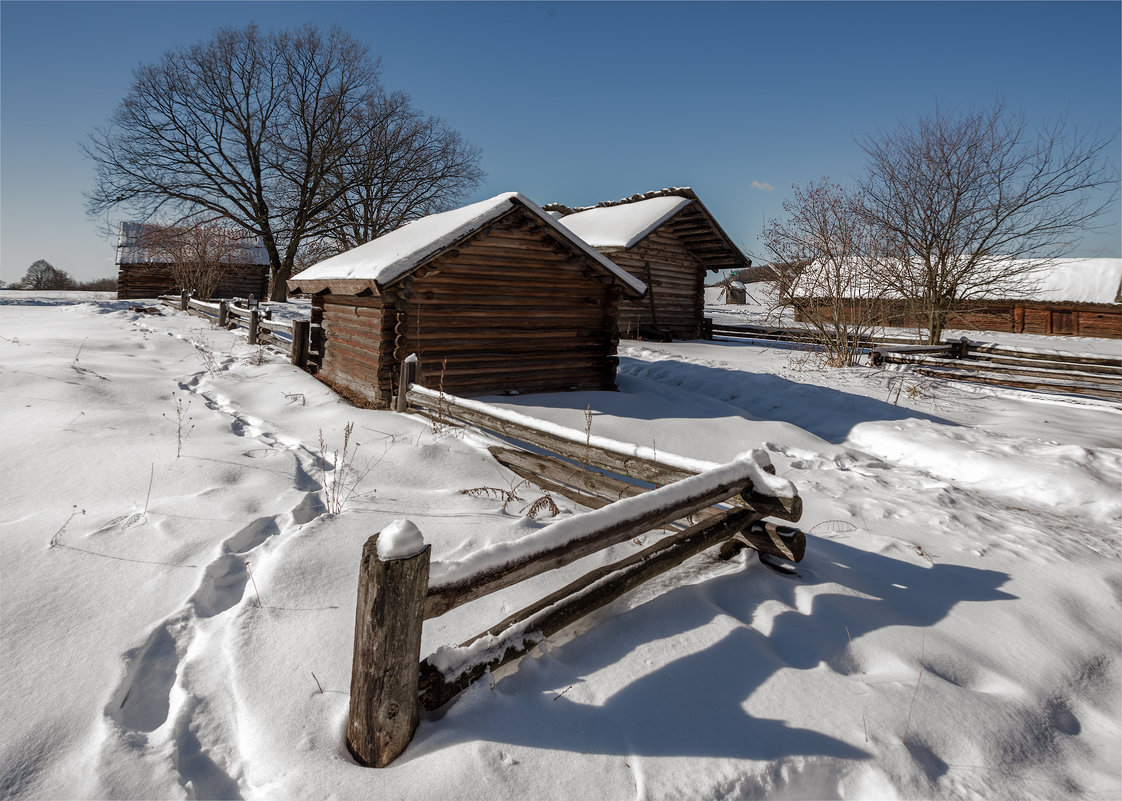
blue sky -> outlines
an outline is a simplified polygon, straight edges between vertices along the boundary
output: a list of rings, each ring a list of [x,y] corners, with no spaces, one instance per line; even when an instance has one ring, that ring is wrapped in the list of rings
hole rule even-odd
[[[39,257],[83,280],[113,275],[114,240],[84,214],[84,198],[94,175],[79,146],[91,129],[103,123],[125,94],[134,68],[177,46],[207,39],[216,27],[257,23],[265,28],[339,24],[382,58],[386,88],[409,92],[418,108],[443,118],[482,150],[487,179],[470,201],[515,189],[542,203],[589,204],[666,186],[692,186],[731,236],[752,256],[766,256],[757,238],[763,219],[779,215],[790,186],[826,176],[847,183],[862,170],[863,156],[854,139],[940,107],[965,109],[1002,99],[1037,122],[1066,116],[1070,123],[1111,136],[1122,126],[1122,3],[454,3],[10,2],[0,2],[0,280],[15,281]],[[1111,231],[1088,238],[1078,255],[1121,255],[1119,224],[1113,219]]]

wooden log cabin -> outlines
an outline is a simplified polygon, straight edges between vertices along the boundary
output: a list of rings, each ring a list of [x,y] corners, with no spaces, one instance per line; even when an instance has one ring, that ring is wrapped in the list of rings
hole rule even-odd
[[[151,244],[159,238],[154,233],[160,231],[157,225],[122,221],[119,230],[116,260],[118,268],[117,297],[123,299],[154,298],[164,294],[177,293],[186,287],[179,287],[174,279],[166,250]],[[223,265],[223,276],[212,296],[216,298],[251,297],[262,298],[268,296],[269,260],[265,249],[259,240],[248,239],[245,245],[239,249],[244,260]]]
[[[750,268],[751,262],[731,240],[690,188],[671,188],[635,195],[629,198],[582,208],[572,208],[558,204],[547,205],[545,209],[559,216],[559,222],[649,287],[645,298],[624,298],[620,305],[620,329],[625,337],[697,339],[703,331],[704,285],[706,272]]]
[[[615,389],[618,310],[622,298],[641,298],[647,287],[589,246],[522,195],[509,192],[462,208],[419,219],[368,243],[314,265],[287,282],[291,292],[312,297],[310,369],[327,384],[361,405],[383,408],[390,404],[403,360],[416,353],[418,384],[462,395]]]

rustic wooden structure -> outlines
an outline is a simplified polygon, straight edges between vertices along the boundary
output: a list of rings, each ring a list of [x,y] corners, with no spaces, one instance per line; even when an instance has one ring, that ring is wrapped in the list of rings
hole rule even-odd
[[[765,507],[796,523],[802,511],[794,485],[777,477],[763,451],[697,471],[683,470],[680,456],[663,463],[624,443],[601,442],[593,448],[584,433],[553,427],[547,432],[523,425],[528,441],[543,437],[564,447],[585,441],[585,456],[592,462],[635,468],[627,477],[681,475],[679,482],[652,489],[631,485],[628,493],[618,493],[618,481],[594,472],[581,477],[581,503],[592,510],[556,521],[491,553],[471,556],[461,562],[433,563],[423,541],[411,556],[381,560],[376,534],[364,546],[357,605],[347,746],[362,765],[385,766],[405,749],[416,725],[420,709],[437,710],[483,675],[530,652],[546,638],[647,581],[716,545],[725,559],[744,546],[756,549],[761,556],[799,562],[805,553],[806,537],[800,530],[763,521]],[[565,565],[659,527],[673,532],[617,562],[598,567],[465,641],[417,662],[423,623],[461,605]],[[549,476],[544,483],[577,489],[569,474],[575,467],[557,458],[500,448],[503,460]],[[453,414],[462,418],[468,412],[492,425],[508,423],[498,409],[452,397]],[[414,385],[407,390],[411,405],[442,400],[435,392]],[[764,563],[789,575],[798,575],[779,563]]]
[[[167,256],[155,248],[145,245],[144,239],[155,227],[147,224],[122,221],[119,231],[116,260],[118,271],[117,295],[119,299],[154,298],[184,289],[178,286],[172,276],[172,267],[166,260]],[[244,297],[265,297],[268,291],[269,261],[264,249],[258,242],[244,248],[249,261],[223,265],[223,277],[212,297],[219,298]]]
[[[648,286],[646,298],[623,299],[620,306],[620,329],[626,337],[669,336],[677,338],[698,338],[703,331],[704,279],[707,272],[748,268],[752,263],[731,240],[690,188],[671,188],[636,195],[617,201],[580,208],[572,208],[558,204],[546,205],[545,210],[562,215],[558,221]]]
[[[948,314],[946,327],[952,329],[1033,334],[1117,338],[1122,338],[1122,304],[1067,301],[988,300],[964,303]],[[902,301],[880,299],[876,301],[878,325],[900,327],[921,327],[924,323],[923,318],[910,311],[910,305]],[[795,320],[802,322],[807,319],[805,311],[813,308],[815,301],[809,298],[796,307]],[[862,300],[850,300],[853,316],[866,313],[860,308]],[[830,304],[830,300],[822,299],[821,304]]]
[[[1071,258],[1049,261],[1027,277],[1025,286],[1009,290],[1006,297],[995,296],[961,301],[947,316],[946,327],[952,329],[1086,337],[1122,338],[1122,258]],[[903,299],[879,298],[874,301],[855,298],[846,300],[850,315],[866,317],[872,310],[879,325],[903,327],[925,327],[925,319]],[[833,304],[831,299],[804,298],[796,306],[796,320],[802,321],[817,305]],[[870,303],[875,305],[875,311],[867,308]]]
[[[511,192],[473,205],[417,220],[369,243],[315,265],[288,282],[291,293],[312,296],[310,368],[320,379],[360,404],[389,407],[404,358],[416,353],[416,381],[423,386],[464,394],[561,391],[573,389],[614,390],[615,384],[618,307],[622,297],[640,298],[647,288],[574,235],[524,196]]]
[[[288,352],[292,364],[302,369],[307,369],[310,323],[306,320],[272,320],[271,308],[254,306],[247,308],[241,308],[224,300],[214,303],[195,300],[184,290],[179,296],[160,296],[161,303],[209,320],[219,327],[230,329],[244,327],[247,331],[247,343],[251,345],[270,345]]]

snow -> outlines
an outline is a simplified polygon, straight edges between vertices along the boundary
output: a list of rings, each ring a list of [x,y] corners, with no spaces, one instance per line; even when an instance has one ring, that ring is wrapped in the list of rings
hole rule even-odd
[[[1057,302],[1122,303],[1122,258],[1081,258],[1077,259],[1064,259],[1038,271],[1034,286],[1031,290],[1012,293],[1014,298]]]
[[[614,264],[565,228],[525,196],[515,192],[508,192],[470,205],[418,219],[372,241],[321,262],[299,273],[294,281],[352,279],[367,280],[383,287],[402,277],[428,259],[510,210],[516,203],[525,206],[610,273],[638,293],[646,293],[645,285]]]
[[[559,223],[596,248],[617,248],[628,249],[632,247],[690,203],[692,199],[685,197],[661,196],[645,200],[584,210],[560,218]]]
[[[1122,796],[1122,572],[1119,507],[1122,414],[1119,404],[956,385],[889,370],[823,368],[807,350],[735,342],[621,343],[619,391],[486,398],[486,402],[583,433],[585,408],[591,406],[593,435],[712,465],[759,447],[803,498],[807,553],[795,579],[772,573],[749,551],[725,563],[705,553],[634,591],[472,687],[440,714],[425,715],[406,753],[385,770],[358,767],[344,747],[359,562],[365,540],[407,517],[444,564],[578,517],[583,511],[558,497],[559,517],[531,520],[524,510],[541,494],[496,464],[485,449],[495,441],[469,430],[434,431],[421,417],[352,408],[318,381],[233,333],[174,310],[148,316],[104,295],[0,292],[0,406],[6,498],[0,516],[0,797],[9,798],[311,798],[663,799],[792,798],[1114,799]],[[631,555],[660,535],[651,534],[425,621],[421,655],[462,658],[450,648],[591,569]],[[333,451],[353,421],[358,486],[341,514],[326,514],[320,436]],[[1118,342],[1035,337],[1039,349],[1118,348]],[[460,492],[485,485],[516,493],[511,504]]]
[[[379,533],[377,543],[377,552],[380,559],[384,561],[409,558],[415,556],[423,551],[426,546],[422,533],[410,520],[400,519],[394,521]]]

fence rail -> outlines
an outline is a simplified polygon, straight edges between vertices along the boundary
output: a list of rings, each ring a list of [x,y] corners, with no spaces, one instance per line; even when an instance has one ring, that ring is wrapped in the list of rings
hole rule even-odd
[[[159,301],[163,304],[213,321],[216,326],[231,329],[243,326],[247,331],[247,340],[250,345],[269,344],[289,354],[291,363],[306,371],[308,359],[310,324],[307,320],[271,320],[272,310],[266,307],[262,308],[253,302],[243,307],[237,301],[231,302],[224,300],[215,303],[196,300],[185,292],[178,296],[160,296]]]
[[[519,475],[532,470],[540,487],[576,499],[590,510],[548,525],[514,542],[495,544],[454,563],[431,562],[431,549],[421,541],[402,555],[380,545],[381,531],[364,545],[359,581],[347,745],[362,765],[385,767],[407,747],[419,718],[419,709],[439,709],[486,672],[527,654],[546,638],[647,581],[716,545],[726,559],[742,547],[754,547],[762,556],[797,562],[804,556],[806,537],[799,529],[763,521],[769,514],[796,523],[803,508],[796,489],[785,479],[776,478],[764,451],[756,451],[721,466],[664,455],[659,459],[637,447],[538,422],[481,403],[443,395],[413,384],[407,374],[400,387],[397,408],[412,408],[444,423],[452,418],[553,452],[544,454],[497,446],[491,452]],[[671,533],[618,562],[597,568],[454,647],[445,647],[420,661],[421,631],[425,620],[661,527]],[[400,520],[393,535],[410,524]],[[618,473],[618,477],[601,474],[597,469]]]
[[[1025,350],[983,343],[976,343],[964,339],[926,348],[883,348],[872,351],[871,360],[874,365],[893,364],[906,365],[915,373],[933,378],[1062,394],[1070,394],[1109,400],[1122,400],[1122,359],[1106,357]]]

